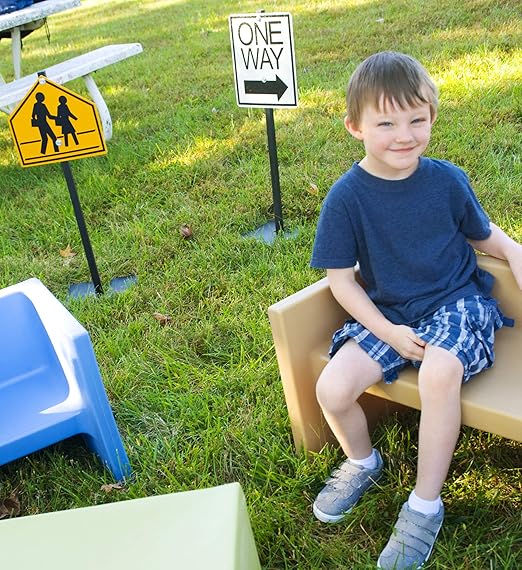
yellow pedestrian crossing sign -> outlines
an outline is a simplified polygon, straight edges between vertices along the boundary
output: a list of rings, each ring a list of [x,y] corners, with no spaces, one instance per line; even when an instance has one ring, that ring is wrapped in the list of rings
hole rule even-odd
[[[15,109],[9,116],[9,124],[22,167],[73,160],[91,156],[107,154],[107,150],[101,122],[94,104],[90,101],[59,84],[55,83],[41,74],[35,83]]]

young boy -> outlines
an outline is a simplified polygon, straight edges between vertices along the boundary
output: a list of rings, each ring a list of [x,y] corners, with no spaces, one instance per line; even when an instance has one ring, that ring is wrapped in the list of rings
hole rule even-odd
[[[460,391],[462,383],[493,364],[494,331],[509,323],[490,295],[494,277],[477,267],[474,249],[508,261],[518,285],[522,288],[522,248],[489,220],[475,196],[465,173],[450,162],[423,157],[437,113],[437,90],[425,69],[412,57],[394,52],[381,52],[370,57],[358,67],[348,83],[346,127],[350,134],[363,143],[366,155],[333,185],[322,206],[311,262],[312,267],[326,269],[331,292],[353,318],[334,334],[329,361],[317,382],[317,398],[328,423],[348,458],[330,476],[314,503],[313,512],[323,523],[340,521],[382,474],[383,462],[379,452],[371,446],[366,417],[356,400],[368,387],[380,381],[393,382],[399,370],[410,363],[419,368],[418,383],[422,409],[420,419],[416,486],[403,506],[390,539],[377,561],[378,568],[401,570],[421,567],[430,555],[445,514],[440,494],[460,431]],[[358,262],[365,289],[356,282],[353,269]]]

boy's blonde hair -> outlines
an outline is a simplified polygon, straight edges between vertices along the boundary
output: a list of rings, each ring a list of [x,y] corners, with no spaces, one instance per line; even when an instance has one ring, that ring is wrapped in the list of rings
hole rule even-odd
[[[357,67],[348,84],[346,97],[348,121],[356,126],[359,124],[364,106],[371,104],[379,111],[383,105],[395,105],[402,109],[422,103],[429,103],[432,120],[436,116],[438,104],[438,90],[424,67],[415,59],[408,55],[392,51],[383,51],[370,56]]]

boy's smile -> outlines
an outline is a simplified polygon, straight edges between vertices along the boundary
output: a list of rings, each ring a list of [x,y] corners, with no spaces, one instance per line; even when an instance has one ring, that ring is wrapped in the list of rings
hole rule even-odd
[[[358,164],[369,173],[380,178],[395,180],[407,178],[417,169],[419,159],[430,141],[431,127],[436,118],[431,116],[429,103],[419,103],[419,105],[402,108],[392,102],[385,102],[381,99],[380,109],[377,109],[370,105],[364,107],[359,125],[354,125],[345,118],[345,126],[352,135],[364,143],[367,156]]]

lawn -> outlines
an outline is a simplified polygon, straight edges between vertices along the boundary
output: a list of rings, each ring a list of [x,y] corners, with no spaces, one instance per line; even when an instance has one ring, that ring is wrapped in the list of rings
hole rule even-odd
[[[323,276],[308,266],[319,209],[331,183],[363,153],[343,128],[344,89],[350,73],[365,56],[385,48],[408,52],[423,62],[441,89],[440,110],[428,154],[455,162],[466,170],[491,219],[515,239],[522,240],[522,20],[519,0],[395,0],[222,1],[184,0],[83,0],[80,8],[49,18],[50,42],[42,29],[24,39],[23,64],[26,73],[109,43],[142,42],[144,53],[97,73],[96,80],[112,114],[114,131],[107,155],[71,162],[102,281],[133,272],[139,282],[124,294],[76,300],[67,297],[68,284],[88,279],[89,273],[60,165],[20,168],[5,117],[0,126],[0,287],[37,276],[89,330],[119,428],[137,477],[121,490],[103,491],[110,478],[76,438],[0,468],[0,499],[15,496],[22,516],[240,481],[244,491],[263,569],[372,569],[414,480],[418,414],[387,420],[374,435],[388,465],[379,490],[367,496],[345,523],[328,527],[312,519],[311,503],[323,480],[342,455],[332,446],[306,459],[294,451],[267,315],[267,306]],[[444,494],[448,518],[427,569],[522,569],[522,445],[472,429],[463,429]],[[261,8],[293,14],[299,94],[299,108],[275,111],[285,226],[299,231],[296,239],[279,239],[271,246],[241,236],[271,218],[271,193],[263,111],[236,107],[227,17],[234,13],[251,13]],[[6,80],[12,79],[9,40],[0,42],[0,71]],[[67,86],[86,96],[82,81]],[[191,238],[180,234],[183,224],[191,227]]]

